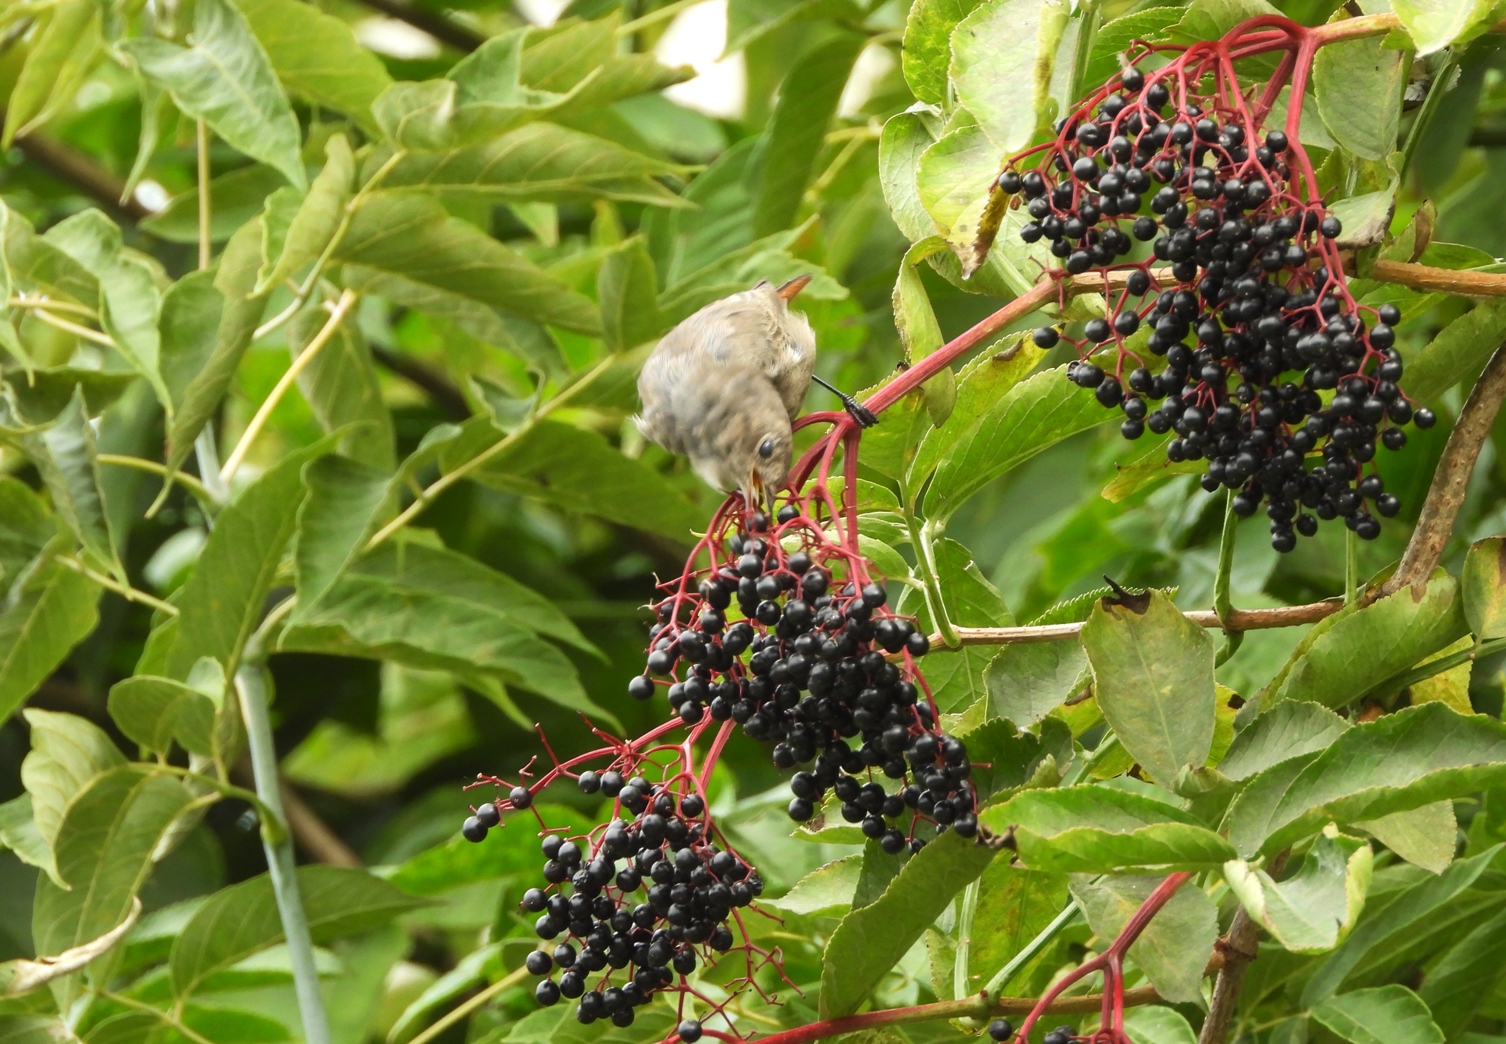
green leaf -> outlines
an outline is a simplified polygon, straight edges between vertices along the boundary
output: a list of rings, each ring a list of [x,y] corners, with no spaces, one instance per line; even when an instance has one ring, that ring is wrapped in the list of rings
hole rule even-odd
[[[943,335],[916,265],[927,257],[946,248],[945,240],[934,236],[913,245],[902,260],[892,297],[895,324],[905,351],[905,357],[911,365],[929,355],[943,344]],[[957,395],[957,376],[948,366],[925,382],[921,387],[933,424],[939,425],[945,422],[953,412]]]
[[[704,513],[690,504],[666,479],[643,462],[623,456],[596,433],[560,421],[546,420],[536,423],[471,476],[485,485],[685,541],[690,531],[704,525]],[[473,454],[446,453],[444,464],[447,472]],[[487,444],[502,436],[488,425],[484,435]],[[486,444],[465,447],[479,452]]]
[[[1219,866],[1236,856],[1228,842],[1176,806],[1136,793],[1100,784],[1053,789],[1024,791],[1004,804],[985,810],[979,820],[1000,834],[1013,826],[1021,860],[1033,869],[1081,873],[1109,873],[1149,869],[1198,869]]]
[[[917,489],[938,465],[961,443],[972,441],[990,421],[991,408],[1023,380],[1044,359],[1046,352],[1023,337],[1010,346],[998,351],[986,350],[964,367],[957,377],[957,397],[955,406],[944,422],[925,434],[910,466],[908,480],[910,487]]]
[[[1493,14],[1495,5],[1489,0],[1394,0],[1392,7],[1417,50],[1418,57],[1426,56],[1451,45],[1457,45],[1480,34]]]
[[[266,53],[254,35],[244,15],[226,0],[200,0],[194,7],[193,47],[185,48],[155,37],[136,37],[121,41],[118,46],[132,57],[145,75],[168,91],[179,108],[190,117],[204,120],[217,135],[246,155],[275,167],[294,186],[302,188],[307,184],[300,155],[300,129]]]
[[[56,563],[55,549],[42,552],[14,582],[0,609],[0,722],[6,719],[59,666],[75,646],[92,632],[98,620],[97,606],[101,589],[95,582],[75,571]],[[0,499],[0,514],[9,509]]]
[[[123,921],[152,868],[154,856],[178,820],[193,804],[193,796],[178,780],[144,766],[132,765],[118,767],[96,777],[68,806],[53,845],[59,875],[71,888],[64,889],[45,876],[38,880],[33,913],[33,932],[38,953],[55,954],[98,938]],[[54,993],[65,1007],[79,992],[73,977],[54,984]]]
[[[1038,722],[1091,681],[1086,656],[1079,642],[1057,641],[1006,645],[990,660],[985,679],[992,713],[1025,726]]]
[[[42,496],[14,476],[0,476],[0,582],[10,588],[28,565],[57,535],[56,523],[52,519]]]
[[[119,681],[110,689],[108,707],[111,717],[127,737],[153,752],[167,755],[174,739],[187,735],[195,737],[184,744],[185,748],[202,755],[212,754],[212,747],[202,741],[203,733],[184,726],[207,716],[211,721],[216,713],[215,703],[205,693],[183,682],[168,678],[139,675]]]
[[[14,290],[57,297],[93,308],[99,304],[100,291],[97,280],[82,266],[57,246],[35,233],[27,220],[0,202],[0,213],[4,218],[0,228],[4,235],[4,258]]]
[[[979,882],[978,900],[972,925],[966,994],[979,992],[997,972],[1052,922],[1070,899],[1066,875],[1026,870],[1003,859],[995,859],[985,870]],[[1051,958],[1052,950],[1048,948],[1040,956],[1024,965],[1013,979],[999,986],[1000,992],[1008,994],[1011,983],[1022,984],[1032,981],[1034,970]]]
[[[1305,986],[1301,1001],[1302,1007],[1313,1008],[1335,993],[1361,962],[1387,948],[1401,945],[1477,881],[1500,852],[1500,846],[1495,846],[1473,857],[1455,862],[1437,876],[1427,875],[1406,889],[1385,907],[1383,916],[1367,918],[1319,966]]]
[[[332,240],[344,214],[344,208],[351,195],[354,175],[354,159],[345,136],[336,132],[325,145],[326,163],[303,198],[284,235],[281,249],[275,256],[265,255],[253,293],[260,294],[279,284],[316,260]],[[293,0],[274,0],[312,11],[313,7]],[[253,0],[261,4],[267,0]]]
[[[41,1015],[0,1013],[0,1044],[79,1044],[79,1039],[63,1020],[55,1017]]]
[[[31,730],[31,751],[22,763],[21,780],[32,799],[33,817],[37,831],[48,846],[52,846],[69,803],[98,776],[123,765],[125,760],[106,733],[82,717],[32,708],[22,712]]]
[[[498,1044],[641,1044],[645,1041],[664,1039],[670,1035],[675,1024],[673,1014],[667,1009],[646,1006],[637,1017],[632,1027],[624,1029],[596,1024],[588,1026],[580,1024],[573,1014],[573,1005],[560,1004],[554,1007],[534,1011],[506,1028]]]
[[[1286,950],[1299,953],[1320,953],[1333,949],[1354,925],[1365,903],[1371,877],[1373,857],[1369,845],[1362,840],[1346,837],[1330,826],[1306,852],[1298,872],[1277,883],[1264,870],[1253,868],[1242,860],[1232,860],[1224,866],[1224,878],[1253,920],[1266,929]]]
[[[370,194],[354,212],[349,228],[337,251],[335,259],[385,273],[391,273],[454,296],[589,335],[600,332],[600,320],[594,304],[539,267],[470,224],[450,216],[434,198],[417,192],[387,191]]]
[[[1094,398],[1066,380],[1063,367],[1040,372],[1012,387],[994,402],[979,422],[972,437],[955,443],[940,460],[924,501],[927,518],[947,518],[973,493],[1026,460],[1068,436],[1104,422],[1104,411]]]
[[[102,52],[101,10],[95,0],[63,0],[44,9],[39,16],[40,27],[34,35],[29,52],[11,90],[4,120],[3,147],[9,148],[16,136],[28,134],[46,122],[70,102],[91,72]]]
[[[151,383],[163,405],[170,411],[172,404],[159,370],[160,338],[158,328],[161,303],[152,268],[137,255],[122,251],[121,229],[100,211],[92,208],[69,217],[49,230],[44,237],[69,255],[98,279],[100,290],[98,306],[102,328],[113,339],[122,356]]]
[[[1313,68],[1313,81],[1319,115],[1335,140],[1355,155],[1378,162],[1386,160],[1396,148],[1406,66],[1401,51],[1384,47],[1381,36],[1340,43],[1319,49]]]
[[[609,199],[663,206],[681,206],[681,199],[655,179],[660,176],[686,173],[683,167],[639,153],[606,139],[551,123],[534,123],[470,146],[443,151],[411,152],[395,164],[383,182],[384,186],[426,189],[460,201],[501,202],[539,201],[565,203]]]
[[[800,22],[820,22],[829,21],[854,25],[862,21],[863,11],[850,0],[729,0],[727,41],[723,54],[730,55],[745,48],[779,28]]]
[[[264,874],[217,892],[202,905],[174,941],[169,962],[174,991],[181,997],[190,994],[210,975],[282,941],[283,931],[270,879]],[[314,940],[321,943],[378,928],[398,915],[423,904],[389,883],[362,870],[315,865],[298,868],[297,877],[305,915]]]
[[[811,226],[807,223],[799,228],[774,234],[732,251],[721,253],[717,259],[671,285],[660,294],[658,305],[665,323],[676,323],[712,301],[745,290],[763,280],[779,285],[799,275],[811,275],[812,281],[801,293],[802,301],[832,301],[847,299],[849,294],[844,286],[810,261],[795,256],[789,251]]]
[[[1204,892],[1191,883],[1183,885],[1151,920],[1128,952],[1163,998],[1174,1003],[1195,1002],[1201,997],[1200,983],[1218,933],[1217,910]],[[1091,928],[1101,938],[1110,939],[1116,937],[1163,878],[1156,876],[1091,877],[1074,874],[1070,886]]]
[[[284,549],[296,526],[298,509],[306,492],[300,477],[305,463],[328,449],[322,442],[290,456],[243,488],[216,517],[214,528],[177,600],[180,610],[172,652],[160,674],[185,680],[196,661],[206,656],[220,663],[229,677],[234,675],[246,642],[266,611],[265,601],[281,561]]]
[[[1132,1044],[1196,1044],[1197,1038],[1186,1018],[1182,1014],[1171,1007],[1156,1005],[1145,1005],[1126,1010],[1124,1020],[1126,1033]]]
[[[980,571],[967,548],[953,539],[935,540],[932,547],[933,565],[949,620],[959,626],[1006,626],[1014,624],[1013,618],[999,593]],[[983,700],[987,692],[984,678],[991,655],[986,648],[964,647],[958,650],[947,650],[927,661],[927,677],[932,696],[938,708],[945,713],[961,712]],[[921,601],[922,593],[912,588],[905,592],[900,611],[910,613],[912,603]],[[924,628],[934,631],[937,627],[928,607],[916,607],[919,620]],[[884,571],[895,576],[891,566]],[[896,564],[904,562],[895,554]]]
[[[973,766],[970,777],[981,806],[1016,788],[1031,784],[1042,770],[1048,756],[1054,759],[1059,771],[1072,756],[1071,734],[1061,722],[1047,722],[1038,730],[1039,736],[1017,730],[1009,721],[995,718],[957,736],[967,747]]]
[[[375,54],[358,43],[348,23],[321,12],[316,6],[294,0],[235,0],[284,87],[316,103],[353,117],[368,133],[377,129],[371,114],[371,103],[392,81],[383,63]]]
[[[1295,840],[1316,832],[1325,822],[1347,823],[1368,820],[1472,792],[1506,778],[1506,725],[1480,715],[1460,716],[1440,703],[1425,703],[1348,729],[1320,753],[1286,761],[1255,775],[1231,807],[1228,820],[1230,840],[1245,858],[1274,851]]]
[[[1467,631],[1457,579],[1442,574],[1430,582],[1420,600],[1416,600],[1410,587],[1375,601],[1344,617],[1323,632],[1294,664],[1281,683],[1261,704],[1268,709],[1277,701],[1297,699],[1337,708],[1357,699],[1461,637]]]
[[[607,345],[615,351],[622,351],[657,338],[668,328],[656,305],[659,289],[655,265],[642,236],[634,236],[611,250],[603,258],[597,277],[597,289]]]
[[[1374,837],[1401,858],[1433,873],[1441,873],[1453,860],[1458,837],[1458,827],[1452,801],[1446,800],[1395,813],[1355,824]]]
[[[1506,963],[1506,912],[1501,912],[1480,923],[1445,952],[1441,958],[1429,968],[1420,990],[1421,999],[1427,1004],[1438,1027],[1447,1039],[1456,1040],[1469,1028],[1480,1009],[1499,987]]]
[[[1121,71],[1120,58],[1135,40],[1153,40],[1164,37],[1167,31],[1181,19],[1184,13],[1182,8],[1173,6],[1157,6],[1131,12],[1106,22],[1093,32],[1091,40],[1091,55],[1083,75],[1084,84],[1103,84]],[[1273,115],[1272,125],[1278,124]]]
[[[820,1005],[823,1018],[851,1013],[950,903],[955,895],[984,871],[994,854],[991,849],[948,831],[910,858],[878,900],[847,915],[830,937],[824,953]]]
[[[1407,366],[1406,378],[1409,395],[1423,402],[1433,402],[1456,383],[1482,366],[1506,337],[1506,302],[1493,300],[1479,303],[1470,311],[1444,326],[1433,339]]]
[[[392,479],[382,472],[345,457],[329,455],[310,462],[303,474],[308,493],[299,511],[296,556],[298,603],[293,616],[298,620],[311,611],[360,553],[382,520],[391,515]]]
[[[338,450],[349,458],[390,472],[396,462],[392,418],[385,404],[369,346],[355,317],[348,317],[340,323],[320,351],[296,378],[297,386],[327,435],[339,433]],[[306,309],[289,323],[287,335],[290,352],[296,359],[324,326],[330,315],[322,309]]]
[[[864,859],[863,854],[852,854],[833,861],[801,878],[786,894],[778,898],[761,900],[760,905],[791,914],[809,916],[838,916],[852,906]]]
[[[1470,629],[1478,641],[1486,641],[1506,636],[1506,537],[1492,537],[1475,543],[1468,552],[1461,575],[1461,583],[1464,613]]]
[[[1203,767],[1211,749],[1216,707],[1213,672],[1214,643],[1206,631],[1186,618],[1164,593],[1151,590],[1148,605],[1142,613],[1126,606],[1095,606],[1080,635],[1094,678],[1098,705],[1119,740],[1151,779],[1169,787],[1184,766]]]
[[[950,74],[958,102],[972,114],[999,155],[1014,153],[1029,145],[1038,128],[1049,126],[1056,113],[1051,91],[1054,62],[1072,11],[1066,0],[994,0],[977,8],[958,24],[951,36],[952,56]]]
[[[386,877],[387,881],[407,894],[424,897],[441,895],[453,889],[483,881],[532,873],[537,869],[538,836],[527,829],[507,829],[490,833],[485,843],[475,844],[467,841],[457,833],[446,842],[423,851],[404,862]],[[580,818],[581,812],[564,806],[541,804],[534,806],[540,816],[553,827],[568,824]]]
[[[260,220],[250,222],[232,236],[219,260],[210,288],[199,281],[178,302],[171,291],[164,301],[163,373],[171,389],[182,383],[181,401],[168,434],[167,467],[175,472],[189,455],[200,431],[217,410],[250,343],[265,307],[265,299],[251,296],[261,258]],[[205,328],[213,321],[214,337],[194,342],[193,334]],[[170,337],[167,323],[170,300],[174,325]],[[219,308],[216,314],[210,289],[219,294]]]
[[[935,105],[943,105],[947,100],[948,79],[947,75],[951,52],[951,35],[956,26],[978,6],[980,0],[917,0],[908,10],[900,61],[905,79],[917,99]]]
[[[1350,723],[1321,705],[1304,701],[1284,701],[1259,716],[1235,736],[1226,754],[1217,766],[1220,773],[1234,781],[1245,780],[1270,767],[1293,758],[1323,750],[1350,727]]]
[[[766,236],[794,225],[829,126],[856,59],[867,41],[866,37],[844,31],[805,52],[790,69],[779,88],[778,99],[764,135],[762,170],[754,201],[753,227],[755,236]]]
[[[1270,15],[1279,16],[1281,12],[1265,0],[1193,0],[1179,22],[1174,27],[1168,38],[1177,43],[1190,43],[1206,40],[1217,40],[1248,19]]]
[[[210,240],[216,243],[226,241],[244,225],[262,213],[267,197],[280,188],[288,188],[285,179],[272,167],[257,162],[214,177],[210,183]],[[162,238],[176,243],[195,244],[199,237],[199,192],[196,185],[172,198],[164,209],[140,222],[140,227]]]
[[[1363,989],[1332,997],[1313,1009],[1312,1016],[1334,1033],[1353,1044],[1443,1044],[1444,1035],[1435,1023],[1428,1007],[1413,991],[1399,984]]]

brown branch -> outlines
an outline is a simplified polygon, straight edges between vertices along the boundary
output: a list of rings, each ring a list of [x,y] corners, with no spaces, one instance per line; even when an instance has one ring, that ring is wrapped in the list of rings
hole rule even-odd
[[[1418,264],[1379,259],[1374,262],[1366,277],[1429,292],[1438,292],[1471,298],[1484,298],[1506,296],[1506,273],[1491,273],[1445,269]]]
[[[1236,632],[1304,625],[1317,622],[1342,608],[1342,600],[1334,599],[1301,605],[1265,609],[1233,610],[1224,622],[1211,610],[1185,612],[1185,617],[1201,626]],[[1037,626],[955,628],[962,646],[1035,643],[1075,639],[1083,626],[1081,622]],[[931,635],[932,645],[939,649],[942,641],[940,635]]]
[[[1223,954],[1224,963],[1218,974],[1199,1038],[1198,1044],[1224,1044],[1232,1017],[1236,1009],[1244,975],[1249,962],[1255,959],[1260,928],[1241,904],[1236,911],[1229,930],[1216,949]],[[1273,877],[1281,872],[1289,853],[1288,848],[1271,857],[1265,871]]]
[[[358,0],[363,4],[396,19],[400,20],[457,49],[469,53],[478,49],[486,38],[438,13],[420,8],[403,0]]]
[[[16,138],[15,143],[29,161],[93,199],[115,215],[136,222],[151,216],[153,212],[138,200],[134,194],[125,195],[125,182],[86,154],[50,137],[38,133]]]
[[[1506,393],[1506,345],[1494,353],[1471,392],[1456,422],[1438,464],[1418,522],[1400,564],[1394,574],[1374,592],[1371,598],[1379,598],[1411,585],[1417,598],[1440,561],[1466,494],[1469,480],[1483,443],[1488,436]]]
[[[412,357],[372,344],[370,350],[375,362],[413,384],[427,394],[446,417],[455,421],[463,421],[471,416],[470,406],[460,389],[444,375]]]

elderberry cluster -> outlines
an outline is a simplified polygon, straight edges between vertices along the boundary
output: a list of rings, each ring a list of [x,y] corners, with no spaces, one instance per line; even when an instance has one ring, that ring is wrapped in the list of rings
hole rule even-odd
[[[881,584],[833,581],[833,572],[804,549],[788,553],[762,513],[754,513],[727,539],[728,563],[714,569],[700,582],[697,594],[671,597],[660,604],[645,675],[632,680],[629,695],[648,700],[659,687],[651,676],[664,678],[670,703],[685,722],[693,725],[708,714],[713,720],[738,722],[749,737],[772,744],[772,761],[780,768],[812,765],[792,776],[789,815],[798,823],[811,819],[829,789],[841,800],[841,814],[889,852],[918,851],[925,840],[893,824],[907,810],[969,838],[977,834],[976,802],[965,745],[938,730],[934,708],[890,656],[905,653],[914,660],[929,651],[929,639],[910,622],[887,611],[887,594]],[[780,531],[801,532],[798,509],[787,504],[775,519]],[[874,778],[875,771],[892,780],[914,780],[893,793]],[[742,619],[729,623],[727,614],[735,602]],[[674,674],[684,664],[683,681]]]
[[[1394,305],[1362,309],[1349,295],[1332,241],[1342,230],[1338,219],[1290,191],[1294,165],[1306,166],[1305,153],[1280,130],[1260,134],[1249,116],[1185,101],[1168,112],[1178,82],[1170,66],[1149,76],[1130,67],[1091,104],[1058,125],[1058,137],[1035,169],[1004,171],[998,189],[1023,200],[1032,220],[1019,231],[1025,243],[1046,240],[1069,274],[1114,268],[1130,270],[1108,316],[1086,322],[1068,378],[1125,415],[1120,432],[1128,439],[1174,432],[1166,451],[1171,462],[1208,460],[1202,488],[1238,490],[1233,509],[1247,517],[1266,501],[1273,547],[1284,553],[1317,530],[1317,520],[1340,517],[1364,540],[1378,537],[1381,525],[1369,512],[1395,516],[1401,504],[1369,465],[1379,445],[1396,451],[1407,441],[1400,425],[1432,426],[1432,411],[1413,408],[1397,385],[1404,369],[1392,330],[1402,317]],[[1144,350],[1165,360],[1157,373],[1127,341],[1143,332]],[[1057,329],[1043,326],[1033,334],[1036,345],[1049,349],[1063,339]],[[1118,350],[1111,374],[1089,357],[1110,343]],[[1133,239],[1149,244],[1156,260],[1121,261],[1134,251]]]
[[[521,899],[524,910],[539,914],[534,930],[543,941],[561,940],[552,949],[530,952],[525,965],[532,974],[543,977],[534,991],[537,1002],[548,1007],[563,998],[578,1000],[577,1019],[585,1025],[606,1017],[619,1027],[632,1025],[635,1009],[692,972],[710,952],[727,952],[736,940],[726,921],[764,891],[763,879],[742,859],[714,842],[704,799],[697,793],[680,794],[637,775],[624,781],[621,772],[611,770],[582,772],[576,779],[581,792],[612,797],[635,818],[611,820],[596,836],[576,840],[549,833],[542,842],[544,888],[530,888]],[[495,804],[487,803],[465,822],[464,835],[477,842],[501,819]],[[507,799],[514,810],[531,805],[530,791],[517,786]],[[682,1024],[681,1040],[695,1040],[700,1024]],[[617,971],[623,971],[620,984],[612,982]]]

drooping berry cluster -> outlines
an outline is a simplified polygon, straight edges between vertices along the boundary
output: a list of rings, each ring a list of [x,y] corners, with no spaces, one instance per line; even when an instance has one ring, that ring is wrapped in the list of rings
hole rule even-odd
[[[622,1028],[634,1022],[634,1009],[650,1001],[657,992],[679,984],[714,953],[725,953],[735,945],[734,912],[749,905],[763,891],[763,881],[747,862],[718,841],[703,798],[682,776],[656,785],[640,775],[625,780],[618,770],[583,771],[574,779],[582,793],[609,796],[633,818],[616,818],[580,837],[546,832],[542,844],[544,886],[529,889],[522,898],[523,909],[539,915],[534,927],[540,939],[557,945],[530,953],[525,963],[532,974],[543,977],[534,991],[539,1004],[549,1006],[564,998],[578,1001],[576,1017],[585,1024],[606,1018]],[[481,804],[462,827],[466,838],[478,842],[502,819],[496,803]],[[511,790],[506,804],[515,810],[532,806],[532,791],[520,785]],[[683,1029],[694,1035],[700,1024],[688,1019]]]
[[[1033,218],[1018,233],[1027,244],[1046,240],[1067,274],[1103,271],[1109,313],[1084,324],[1080,337],[1068,338],[1080,356],[1067,375],[1106,407],[1122,409],[1124,438],[1175,432],[1166,452],[1172,462],[1207,460],[1202,487],[1238,489],[1233,509],[1247,517],[1266,501],[1273,547],[1284,553],[1317,530],[1317,520],[1341,517],[1361,538],[1374,539],[1381,530],[1366,501],[1382,516],[1396,515],[1401,505],[1369,465],[1378,445],[1397,450],[1407,441],[1400,425],[1432,426],[1432,412],[1413,408],[1398,386],[1403,367],[1392,330],[1402,317],[1395,306],[1362,307],[1350,296],[1335,241],[1343,229],[1319,200],[1311,167],[1295,135],[1260,127],[1271,101],[1251,105],[1236,86],[1226,53],[1192,50],[1149,75],[1131,66],[1058,124],[1056,139],[1017,157],[998,178],[998,189]],[[1049,349],[1064,337],[1049,325],[1034,332],[1035,344]],[[1090,357],[1112,344],[1111,373]],[[1198,93],[1207,75],[1216,85],[1211,94]],[[1161,369],[1140,355],[1142,350],[1165,361]]]
[[[786,504],[771,525],[763,512],[746,512],[719,537],[726,561],[715,553],[694,594],[682,585],[656,607],[660,619],[652,631],[647,674],[634,679],[628,691],[635,699],[651,699],[662,683],[671,705],[688,725],[709,718],[739,723],[747,736],[772,744],[772,761],[780,768],[811,765],[791,778],[790,817],[802,822],[812,818],[829,789],[841,800],[841,815],[892,854],[926,843],[917,826],[927,822],[970,838],[977,833],[976,804],[965,745],[938,730],[936,709],[918,686],[911,664],[930,649],[927,637],[908,620],[889,612],[885,587],[856,574],[849,559],[831,546],[795,504]],[[908,808],[916,812],[904,830],[899,822]],[[908,782],[888,789],[876,777]],[[742,619],[728,623],[733,604]]]

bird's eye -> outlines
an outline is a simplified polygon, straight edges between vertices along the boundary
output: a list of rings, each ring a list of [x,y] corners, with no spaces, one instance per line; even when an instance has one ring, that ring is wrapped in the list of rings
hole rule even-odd
[[[773,439],[766,439],[760,446],[758,452],[760,457],[767,460],[773,455],[775,448]]]

